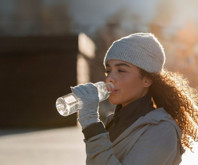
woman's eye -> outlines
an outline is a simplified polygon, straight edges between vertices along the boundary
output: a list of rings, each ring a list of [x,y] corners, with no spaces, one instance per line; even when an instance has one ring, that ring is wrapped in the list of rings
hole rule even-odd
[[[126,72],[124,70],[120,70],[119,68],[118,72]]]
[[[108,71],[105,71],[105,75],[108,76],[110,72],[111,71],[106,70]]]
[[[119,73],[123,73],[127,71],[120,69],[116,70],[118,71],[114,71],[114,74],[116,74],[116,72]],[[106,70],[105,72],[105,76],[106,76],[110,75],[112,71],[110,70]]]

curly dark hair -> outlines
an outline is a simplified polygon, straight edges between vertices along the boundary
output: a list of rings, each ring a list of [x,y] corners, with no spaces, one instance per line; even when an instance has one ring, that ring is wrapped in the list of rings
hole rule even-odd
[[[161,73],[157,74],[149,73],[143,70],[140,71],[142,77],[146,76],[146,77],[151,79],[152,80],[152,84],[149,90],[149,92],[153,98],[154,104],[156,108],[163,107],[172,117],[176,122],[180,128],[182,132],[182,138],[181,142],[185,150],[187,148],[192,149],[191,144],[191,139],[192,139],[197,142],[198,138],[198,106],[197,108],[198,102],[198,94],[197,90],[189,86],[189,83],[185,77],[181,74],[164,70]]]

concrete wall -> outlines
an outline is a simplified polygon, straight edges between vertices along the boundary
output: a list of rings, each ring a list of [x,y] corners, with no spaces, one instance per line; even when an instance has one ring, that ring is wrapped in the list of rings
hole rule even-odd
[[[69,87],[77,84],[77,65],[78,43],[78,36],[73,36],[42,37],[0,37],[0,73],[1,77],[0,86],[1,111],[0,120],[0,128],[9,127],[56,127],[61,126],[76,125],[76,114],[68,117],[64,117],[60,116],[55,107],[55,103],[57,98],[71,92]]]

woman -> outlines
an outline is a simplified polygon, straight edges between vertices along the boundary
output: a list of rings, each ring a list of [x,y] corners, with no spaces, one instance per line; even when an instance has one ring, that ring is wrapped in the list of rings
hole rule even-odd
[[[181,162],[181,158],[184,148],[190,148],[190,142],[189,137],[195,140],[197,139],[198,110],[195,105],[197,100],[197,92],[188,86],[188,83],[180,75],[164,70],[165,56],[163,48],[155,36],[149,33],[136,33],[120,39],[114,42],[108,50],[104,59],[104,63],[106,70],[106,82],[115,85],[108,100],[113,104],[117,105],[114,114],[109,117],[105,125],[100,121],[98,113],[98,99],[96,87],[91,83],[72,88],[72,91],[77,95],[82,98],[83,106],[79,113],[79,121],[82,127],[85,138],[87,158],[87,165],[177,165]]]

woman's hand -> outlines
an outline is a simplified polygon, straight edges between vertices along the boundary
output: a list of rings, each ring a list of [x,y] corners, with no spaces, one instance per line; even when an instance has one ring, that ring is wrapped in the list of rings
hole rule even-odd
[[[72,91],[77,97],[81,98],[82,104],[82,106],[80,110],[79,111],[79,116],[78,120],[82,127],[82,129],[83,129],[92,124],[100,121],[99,118],[98,109],[99,101],[97,88],[92,84],[94,83],[86,83],[88,84],[80,85],[71,88]]]

